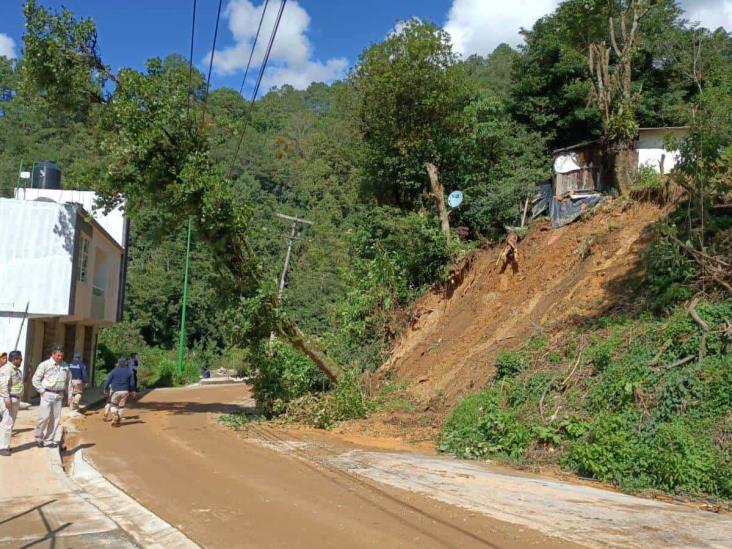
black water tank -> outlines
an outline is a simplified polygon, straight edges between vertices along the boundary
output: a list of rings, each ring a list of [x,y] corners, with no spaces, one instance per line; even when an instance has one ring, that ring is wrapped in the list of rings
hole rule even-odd
[[[31,187],[33,188],[48,189],[61,189],[61,170],[57,165],[49,161],[42,161],[34,164],[32,171],[32,180]]]

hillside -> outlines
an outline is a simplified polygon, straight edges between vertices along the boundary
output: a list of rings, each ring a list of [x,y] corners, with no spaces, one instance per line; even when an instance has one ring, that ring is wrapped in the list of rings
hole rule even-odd
[[[415,409],[382,412],[363,422],[350,422],[338,428],[344,433],[367,432],[371,435],[405,438],[411,441],[433,440],[447,413],[461,397],[486,385],[495,375],[495,359],[502,350],[517,348],[539,332],[555,333],[584,321],[599,317],[622,301],[631,280],[640,274],[640,255],[649,238],[649,228],[666,213],[656,205],[608,200],[585,218],[559,229],[552,229],[547,219],[537,220],[519,244],[519,267],[515,273],[510,266],[502,273],[496,262],[502,250],[501,245],[475,251],[454,269],[449,286],[433,288],[414,303],[407,316],[410,320],[395,345],[390,358],[377,372],[377,378],[404,384],[408,398],[417,403]]]
[[[481,387],[493,377],[495,357],[503,349],[515,347],[540,330],[559,330],[568,322],[577,323],[600,315],[623,297],[629,278],[638,275],[640,254],[649,227],[663,215],[663,210],[653,205],[608,203],[587,219],[555,230],[544,220],[538,221],[519,244],[519,269],[514,273],[510,267],[502,273],[496,263],[502,246],[477,251],[465,261],[455,283],[446,291],[442,289],[430,291],[414,305],[411,324],[398,342],[389,361],[379,371],[408,382],[410,394],[423,401],[438,393],[446,395],[450,402],[474,387]]]

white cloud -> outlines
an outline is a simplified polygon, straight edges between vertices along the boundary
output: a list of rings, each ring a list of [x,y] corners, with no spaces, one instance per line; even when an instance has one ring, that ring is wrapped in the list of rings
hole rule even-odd
[[[15,49],[16,45],[14,40],[6,34],[0,33],[0,57],[6,57],[9,59],[16,59],[16,54]]]
[[[346,58],[333,58],[324,62],[313,58],[313,47],[307,35],[310,24],[310,17],[296,0],[291,0],[286,4],[263,79],[264,88],[289,84],[298,89],[304,89],[311,83],[317,81],[329,82],[345,75],[348,65]],[[234,45],[216,51],[214,59],[214,68],[217,74],[228,75],[243,71],[246,67],[264,4],[256,6],[249,0],[231,0],[227,6],[224,16],[228,19],[228,26],[235,40]],[[263,60],[269,38],[274,25],[279,3],[271,2],[266,12],[250,69],[250,75],[254,76]],[[204,62],[208,65],[210,53],[205,56]]]
[[[723,27],[728,31],[732,31],[732,0],[682,0],[681,4],[686,11],[686,17],[693,22],[700,22],[702,26],[715,30],[719,27]]]
[[[475,53],[485,55],[491,52],[502,42],[515,46],[523,41],[519,33],[521,27],[530,28],[537,19],[553,11],[558,2],[554,0],[513,0],[505,2],[478,0],[454,0],[448,14],[448,20],[444,28],[451,36],[455,51],[461,55],[466,56]]]
[[[552,12],[560,2],[556,0],[512,0],[505,2],[482,0],[453,0],[444,29],[451,35],[456,52],[464,56],[476,53],[483,55],[490,53],[499,44],[505,42],[513,46],[519,45],[522,41],[519,31],[521,27],[530,28],[537,19]],[[727,31],[732,31],[732,0],[680,0],[690,20],[700,22],[703,26],[714,29],[722,25]]]

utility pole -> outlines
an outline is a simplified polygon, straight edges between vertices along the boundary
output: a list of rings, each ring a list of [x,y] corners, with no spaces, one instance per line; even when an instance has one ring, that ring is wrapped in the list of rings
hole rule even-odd
[[[177,367],[178,373],[182,373],[183,369],[183,360],[185,341],[185,330],[186,314],[188,290],[189,261],[190,257],[191,232],[192,222],[192,217],[189,217],[187,236],[187,242],[185,264],[185,268],[183,292],[182,312],[179,337],[178,362]]]
[[[278,301],[281,300],[286,282],[290,261],[293,243],[297,236],[298,225],[301,224],[309,226],[313,226],[313,222],[307,220],[278,213],[276,216],[282,219],[292,222],[291,231],[288,240],[288,244],[283,268],[278,286]],[[273,331],[270,336],[270,343],[274,340],[275,336]]]

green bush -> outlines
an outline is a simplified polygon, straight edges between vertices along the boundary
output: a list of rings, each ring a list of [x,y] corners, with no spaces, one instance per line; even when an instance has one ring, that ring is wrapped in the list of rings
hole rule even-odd
[[[318,390],[323,390],[328,384],[327,379],[324,375],[306,356],[292,348],[289,344],[277,339],[272,342],[270,351],[268,342],[264,342],[254,351],[252,362],[255,373],[252,389],[259,412],[266,417],[272,417],[284,412],[287,403],[308,393]]]
[[[537,438],[530,428],[501,405],[496,395],[488,389],[475,395],[468,396],[454,409],[445,425],[439,441],[439,451],[452,453],[460,457],[476,459],[491,456],[501,456],[513,461],[522,461],[531,441]]]
[[[351,419],[357,419],[365,417],[372,408],[374,403],[370,401],[365,396],[358,372],[353,369],[347,369],[331,391],[317,395],[308,395],[298,400],[292,401],[288,407],[288,415],[315,427],[323,429],[327,429],[339,422]]]
[[[666,316],[608,317],[564,334],[548,348],[530,342],[516,351],[501,354],[497,363],[497,378],[490,387],[466,398],[454,408],[440,435],[439,450],[465,458],[496,458],[512,461],[556,464],[584,476],[616,484],[626,490],[656,489],[677,493],[732,498],[732,356],[729,338],[723,330],[732,313],[732,300],[713,303],[700,302],[696,309],[709,326],[703,362],[698,361],[702,333],[684,306],[677,306]],[[674,360],[691,357],[689,363],[673,366]]]
[[[632,420],[627,416],[609,413],[601,413],[592,421],[585,436],[572,446],[562,460],[564,465],[581,475],[617,484],[629,488],[633,485],[642,486],[648,483],[645,473],[648,450],[638,435]]]
[[[693,295],[693,291],[690,287],[697,274],[696,265],[689,259],[681,248],[669,237],[677,232],[669,225],[661,225],[656,228],[654,237],[643,255],[646,271],[646,276],[649,289],[653,297],[651,304],[658,311],[664,310]]]
[[[526,359],[521,353],[514,351],[502,351],[498,356],[495,363],[496,371],[496,379],[500,379],[505,377],[512,376],[521,372],[526,368]]]

